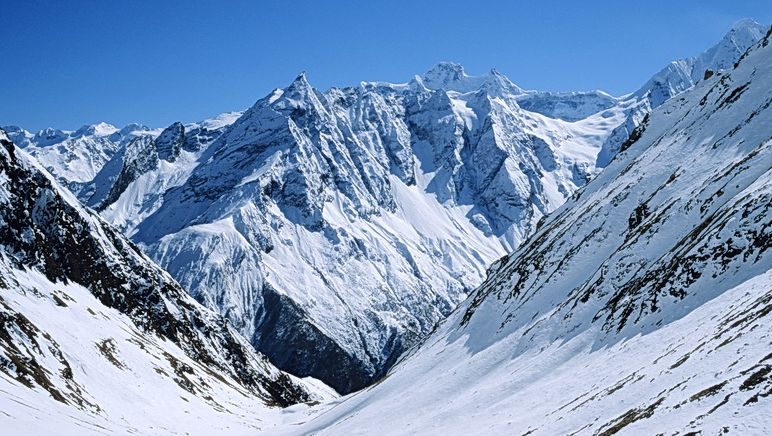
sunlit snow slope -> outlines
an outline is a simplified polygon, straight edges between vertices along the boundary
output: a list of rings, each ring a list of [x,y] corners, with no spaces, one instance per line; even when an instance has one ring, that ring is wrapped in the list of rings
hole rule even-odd
[[[603,173],[574,195],[562,208],[550,216],[521,247],[490,269],[488,279],[436,331],[392,369],[383,381],[305,418],[296,433],[363,434],[598,434],[767,434],[772,425],[772,110],[772,30],[729,71],[715,75],[657,108],[633,134]]]

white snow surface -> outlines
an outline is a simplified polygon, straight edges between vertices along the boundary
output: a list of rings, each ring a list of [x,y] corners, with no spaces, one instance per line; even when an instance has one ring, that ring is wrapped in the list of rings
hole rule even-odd
[[[11,144],[7,135],[0,129],[0,220],[3,243],[0,247],[0,428],[3,434],[206,434],[225,432],[246,434],[282,423],[284,412],[276,406],[278,401],[317,401],[334,398],[334,391],[309,377],[301,380],[278,370],[248,345],[223,319],[194,301],[163,271],[94,213],[85,208],[27,153]],[[78,284],[97,273],[99,280]],[[299,404],[292,410],[302,410],[307,405]],[[277,386],[288,390],[276,393]],[[117,310],[128,301],[130,306]]]
[[[28,388],[0,371],[0,426],[3,434],[30,435],[138,434],[149,435],[195,434],[204,435],[224,433],[238,435],[254,434],[282,424],[285,412],[279,408],[269,407],[225,374],[215,372],[192,359],[172,343],[142,331],[126,316],[101,304],[88,289],[76,284],[51,283],[42,274],[33,270],[22,271],[9,269],[2,265],[3,280],[13,280],[15,288],[3,290],[3,301],[13,310],[24,315],[34,326],[49,335],[36,345],[43,347],[45,360],[41,360],[46,369],[55,372],[62,368],[57,352],[69,363],[74,382],[83,395],[83,408],[61,403],[40,387]],[[187,365],[193,371],[187,378],[199,392],[192,394],[175,381],[175,369],[174,365]],[[328,388],[316,381],[298,381],[320,398],[334,398]],[[65,381],[55,379],[60,389],[65,390]],[[291,410],[306,410],[308,405],[297,405]],[[37,347],[32,341],[19,346],[30,348]]]

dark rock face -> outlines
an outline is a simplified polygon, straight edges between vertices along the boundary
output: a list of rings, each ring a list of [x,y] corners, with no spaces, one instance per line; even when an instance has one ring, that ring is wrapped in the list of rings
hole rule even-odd
[[[347,352],[310,322],[308,317],[300,307],[287,297],[266,286],[263,295],[263,304],[259,313],[253,345],[270,359],[273,364],[295,375],[302,377],[311,376],[325,381],[338,392],[345,394],[361,389],[372,383],[382,374],[367,372],[368,366]]]
[[[128,144],[123,152],[123,164],[121,170],[118,175],[107,196],[99,205],[99,209],[103,209],[115,202],[128,187],[133,182],[141,175],[158,167],[159,157],[155,144],[152,138],[148,136],[142,136],[135,139]]]
[[[0,243],[7,260],[13,268],[34,268],[44,273],[50,281],[75,282],[87,288],[105,305],[126,314],[140,328],[170,340],[197,361],[226,373],[252,392],[265,398],[268,403],[284,406],[309,399],[307,393],[284,374],[274,375],[262,370],[268,364],[242,345],[235,333],[222,318],[206,315],[178,284],[140,252],[138,248],[97,216],[66,199],[48,177],[17,155],[17,150],[0,129],[0,173],[7,187],[0,210]],[[30,338],[41,335],[34,327],[24,326],[24,319],[16,314],[3,312],[0,304],[0,344],[11,342],[11,329],[19,328]],[[34,363],[27,365],[25,379],[35,379],[45,387],[45,378]],[[0,279],[0,287],[13,286]],[[136,147],[146,147],[148,142],[142,141]],[[147,161],[139,160],[138,166],[142,167]]]
[[[347,394],[365,388],[381,378],[410,344],[414,343],[419,338],[400,336],[395,332],[389,338],[384,346],[384,353],[389,356],[384,365],[374,367],[373,362],[364,362],[345,350],[335,341],[326,335],[310,321],[310,317],[291,299],[266,286],[263,290],[263,303],[258,314],[255,333],[252,341],[255,347],[268,357],[272,363],[284,370],[300,377],[310,376],[323,380],[330,386],[340,393]],[[370,358],[375,361],[375,357]]]
[[[202,127],[197,127],[184,132],[184,141],[181,146],[182,149],[191,152],[199,152],[205,144],[208,144],[215,140],[222,132],[222,128],[213,130]]]
[[[628,219],[628,229],[631,231],[638,227],[641,223],[646,217],[649,213],[648,207],[644,202],[635,208],[633,212]]]
[[[186,140],[185,135],[185,128],[181,122],[176,122],[165,129],[155,140],[155,144],[159,158],[173,163],[179,155],[181,149]]]

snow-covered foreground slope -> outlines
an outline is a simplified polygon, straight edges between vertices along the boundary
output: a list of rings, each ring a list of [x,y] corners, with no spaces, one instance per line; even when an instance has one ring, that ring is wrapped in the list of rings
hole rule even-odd
[[[703,430],[703,434],[768,434],[772,422],[772,133],[772,31],[743,57],[736,68],[713,77],[658,107],[632,136],[606,170],[546,220],[522,247],[492,267],[487,281],[418,347],[412,351],[377,385],[300,418],[296,433],[363,434],[373,432],[399,434],[684,434]]]
[[[141,329],[126,315],[105,306],[84,287],[76,284],[53,283],[37,271],[8,269],[4,263],[0,268],[2,275],[2,298],[0,302],[0,366],[0,426],[3,434],[15,435],[152,434],[252,434],[282,424],[286,411],[266,405],[266,400],[254,394],[224,373],[188,355],[177,346]],[[324,386],[298,381],[314,399],[332,398],[334,392]],[[269,374],[280,374],[265,363],[260,363]],[[288,410],[303,410],[309,406],[299,405]]]
[[[475,331],[460,335],[443,327],[408,361],[395,367],[384,381],[339,403],[331,403],[302,420],[310,419],[296,430],[284,429],[278,433],[361,434],[506,434],[612,434],[618,430],[625,434],[672,434],[704,429],[704,434],[718,434],[725,428],[733,435],[763,435],[772,427],[769,396],[770,352],[769,305],[772,298],[772,275],[769,271],[726,292],[680,319],[650,333],[603,345],[597,343],[598,330],[585,331],[564,342],[545,343],[512,359],[514,351],[519,349],[518,335],[512,335],[481,351],[475,344]]]
[[[249,346],[226,321],[198,304],[175,282],[125,238],[59,186],[28,154],[13,145],[0,129],[0,319],[0,427],[5,433],[24,434],[138,432],[144,434],[194,431],[204,433],[242,426],[244,430],[264,427],[261,417],[274,417],[274,423],[282,420],[277,407],[326,398],[330,391],[318,382],[300,380],[278,370]]]

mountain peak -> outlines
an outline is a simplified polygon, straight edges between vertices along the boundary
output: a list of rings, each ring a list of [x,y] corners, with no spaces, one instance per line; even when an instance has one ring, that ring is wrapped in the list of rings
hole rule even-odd
[[[441,61],[425,73],[424,78],[432,80],[453,81],[457,81],[467,77],[463,66],[457,63],[448,61]]]
[[[151,130],[147,126],[137,123],[130,123],[125,126],[119,130],[120,134],[125,136],[126,135],[132,134],[136,132],[145,132]]]
[[[655,107],[675,95],[689,88],[704,78],[707,70],[715,72],[731,69],[742,54],[762,38],[766,32],[766,27],[751,19],[744,19],[735,23],[719,42],[702,53],[693,57],[674,61],[654,75],[645,85],[633,94],[639,96],[650,95],[652,107]]]
[[[287,89],[291,89],[312,88],[307,78],[307,75],[305,71],[301,71],[292,82]]]
[[[522,92],[520,88],[513,84],[509,79],[494,68],[490,70],[488,74],[477,76],[471,76],[466,73],[463,66],[454,62],[443,61],[437,64],[428,71],[421,77],[423,85],[429,89],[450,91],[454,91],[464,93],[475,91],[484,88],[489,92],[497,93],[511,93],[518,94]]]
[[[258,102],[259,106],[266,102],[274,108],[281,111],[286,109],[293,110],[300,108],[307,110],[312,108],[317,112],[323,112],[322,104],[319,99],[318,93],[309,82],[305,71],[301,71],[296,77],[285,89],[277,89],[267,96],[267,100],[262,100]]]
[[[749,47],[762,38],[767,31],[767,27],[751,19],[746,18],[735,22],[720,43],[728,43],[735,47],[739,50],[744,52]]]
[[[452,90],[462,92],[468,92],[480,86],[485,78],[478,77],[474,77],[467,75],[462,65],[452,62],[444,61],[437,64],[426,72],[422,77],[424,85],[431,89],[437,89]]]
[[[731,26],[729,33],[733,32],[746,31],[765,31],[766,27],[758,22],[752,19],[748,18],[744,18],[737,21]]]
[[[110,124],[104,122],[100,122],[95,124],[85,125],[81,127],[75,132],[74,136],[83,136],[87,135],[106,136],[111,135],[119,130],[118,128]]]

